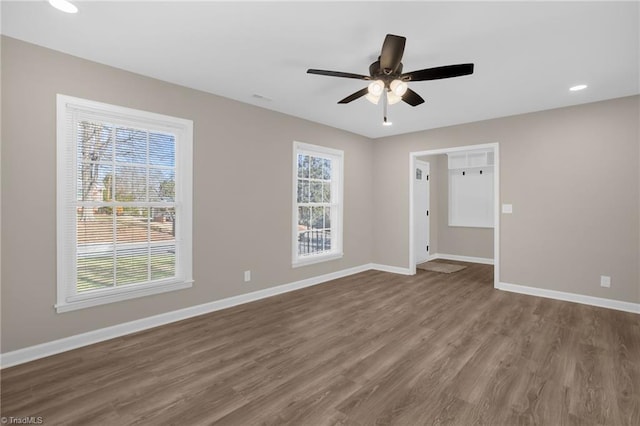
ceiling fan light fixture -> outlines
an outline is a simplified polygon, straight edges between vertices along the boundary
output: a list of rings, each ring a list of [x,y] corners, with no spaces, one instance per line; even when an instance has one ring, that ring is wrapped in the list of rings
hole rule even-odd
[[[383,102],[386,111],[387,105],[402,101],[413,107],[423,104],[425,100],[416,92],[408,88],[408,82],[446,79],[474,74],[474,63],[455,64],[435,67],[408,72],[403,72],[402,59],[406,42],[406,37],[390,34],[386,34],[378,60],[369,65],[369,75],[357,74],[348,72],[314,69],[308,69],[307,73],[312,74],[361,80],[367,81],[368,85],[339,101],[338,104],[346,104],[365,96],[371,103],[379,104],[380,97],[384,97]]]
[[[402,97],[406,92],[408,88],[408,87],[407,83],[401,80],[397,79],[391,82],[390,87],[392,93],[400,97]]]
[[[368,86],[368,93],[374,96],[380,96],[385,88],[384,82],[381,80],[373,80]]]
[[[78,8],[68,0],[48,0],[49,4],[53,7],[63,12],[73,14],[78,12]]]
[[[389,105],[393,105],[401,101],[402,100],[402,96],[399,96],[392,91],[388,91],[387,94],[387,100]]]
[[[379,94],[378,96],[376,96],[370,93],[368,93],[364,96],[367,100],[375,105],[377,105],[379,102],[380,98]]]

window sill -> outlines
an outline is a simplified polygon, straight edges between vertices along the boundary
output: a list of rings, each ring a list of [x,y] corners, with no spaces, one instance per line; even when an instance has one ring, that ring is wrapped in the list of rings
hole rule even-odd
[[[315,256],[304,258],[297,259],[292,262],[292,268],[296,268],[328,261],[339,259],[343,257],[343,252],[335,253],[319,256]]]
[[[120,291],[108,294],[97,294],[93,296],[84,297],[54,305],[57,313],[62,313],[116,302],[126,300],[183,289],[189,288],[193,286],[193,280],[185,281],[172,281],[140,288],[135,287],[129,288],[124,288]]]

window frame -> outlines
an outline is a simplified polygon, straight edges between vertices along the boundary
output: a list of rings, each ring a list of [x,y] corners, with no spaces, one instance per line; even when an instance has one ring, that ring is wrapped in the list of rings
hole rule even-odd
[[[343,257],[343,224],[344,202],[344,151],[332,148],[295,141],[293,145],[292,200],[292,267],[294,268],[338,259]],[[337,207],[331,228],[332,247],[330,251],[321,253],[302,255],[298,255],[298,209],[299,205],[297,200],[298,192],[298,154],[304,154],[331,159],[333,163],[331,179],[332,184],[331,188],[332,202]]]
[[[54,306],[58,313],[66,312],[145,296],[192,287],[192,257],[193,127],[193,121],[180,118],[63,95],[57,94],[56,142],[57,148],[56,194],[57,260],[57,302]],[[172,278],[91,291],[87,293],[77,293],[77,192],[78,165],[75,120],[69,120],[70,115],[94,116],[99,121],[151,131],[168,132],[175,136],[175,218],[176,272]]]

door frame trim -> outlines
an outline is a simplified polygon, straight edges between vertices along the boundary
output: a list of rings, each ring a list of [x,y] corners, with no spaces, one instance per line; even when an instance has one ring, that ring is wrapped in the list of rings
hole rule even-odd
[[[479,149],[493,149],[494,153],[494,256],[494,288],[499,288],[500,279],[500,215],[500,165],[499,142],[461,146],[419,151],[414,151],[409,153],[409,256],[409,270],[411,275],[416,275],[416,264],[414,254],[414,175],[413,175],[416,165],[416,161],[418,157],[451,153]]]

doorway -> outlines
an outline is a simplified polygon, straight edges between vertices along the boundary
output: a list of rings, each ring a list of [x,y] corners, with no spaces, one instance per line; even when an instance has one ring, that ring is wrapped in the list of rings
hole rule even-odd
[[[424,231],[419,230],[422,224],[421,214],[418,210],[422,202],[415,196],[421,192],[421,184],[416,178],[417,169],[421,161],[418,157],[460,153],[473,150],[490,150],[493,154],[494,167],[493,180],[493,230],[494,288],[499,287],[499,257],[500,253],[499,246],[500,229],[499,200],[500,177],[499,170],[499,143],[489,143],[487,144],[471,145],[413,152],[409,152],[409,170],[410,174],[409,205],[409,273],[416,274],[416,264],[421,263],[424,254],[418,245],[424,237]],[[432,209],[436,206],[428,206]]]

